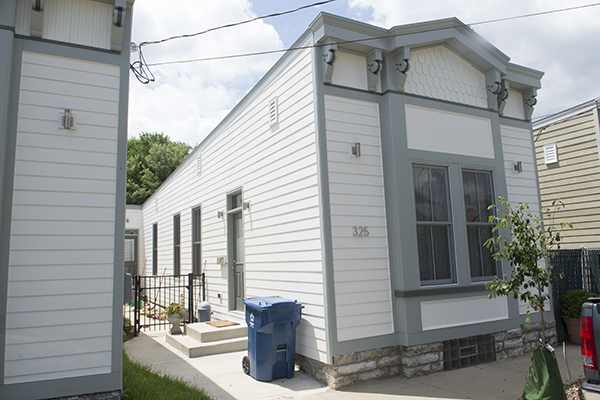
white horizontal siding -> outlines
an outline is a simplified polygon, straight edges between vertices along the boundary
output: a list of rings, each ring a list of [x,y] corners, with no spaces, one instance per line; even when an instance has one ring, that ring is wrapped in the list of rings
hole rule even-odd
[[[278,295],[298,301],[304,305],[302,321],[297,331],[297,353],[326,362],[322,246],[321,238],[311,51],[303,51],[293,54],[260,88],[255,88],[252,96],[235,113],[228,124],[215,133],[201,148],[202,173],[197,172],[197,153],[189,158],[143,207],[144,239],[147,263],[146,274],[150,274],[152,265],[152,224],[158,223],[158,273],[172,274],[173,268],[173,215],[181,214],[181,273],[190,272],[192,259],[191,208],[202,206],[202,264],[206,277],[209,301],[217,319],[230,319],[244,324],[244,313],[229,311],[228,266],[217,265],[217,258],[227,256],[227,235],[226,218],[217,218],[217,211],[226,211],[227,194],[241,187],[244,200],[251,203],[250,211],[243,211],[246,278],[245,283],[246,297]],[[278,101],[279,123],[273,127],[269,126],[268,103],[276,96]]]
[[[535,157],[530,130],[506,126],[501,126],[501,134],[505,165],[505,170],[507,185],[508,199],[511,203],[516,204],[520,202],[524,202],[528,203],[532,212],[538,215],[540,210],[540,201],[536,174]],[[523,172],[519,173],[514,170],[514,165],[521,160]]]
[[[379,122],[378,104],[330,96],[325,96],[330,202],[331,206],[332,234],[337,327],[338,341],[344,341],[393,333],[392,297],[389,264]],[[353,237],[353,226],[368,227],[369,237]],[[350,157],[350,145],[360,142],[361,158]]]
[[[113,7],[109,4],[103,4],[98,2],[86,0],[46,0],[44,3],[43,22],[43,38],[109,49],[111,41]]]
[[[9,265],[6,342],[5,383],[21,383],[44,379],[61,378],[111,372],[111,350],[113,291],[117,135],[119,80],[119,67],[26,52],[23,56],[18,119]],[[65,108],[73,109],[77,126],[72,130],[59,129],[59,117]]]

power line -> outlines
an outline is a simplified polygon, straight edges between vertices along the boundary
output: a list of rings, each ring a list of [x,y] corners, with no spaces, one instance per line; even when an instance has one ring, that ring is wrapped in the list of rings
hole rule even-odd
[[[290,14],[301,10],[313,7],[330,3],[337,0],[326,0],[323,1],[303,6],[287,11],[261,16],[248,20],[236,23],[229,24],[213,28],[203,31],[195,33],[175,36],[156,41],[149,41],[140,43],[138,47],[138,60],[130,64],[130,68],[138,81],[144,84],[147,84],[156,80],[150,69],[143,55],[142,47],[153,44],[157,44],[176,39],[194,37],[210,32],[222,29],[246,24],[257,20]]]
[[[173,61],[169,61],[149,64],[146,64],[141,51],[142,42],[139,49],[140,55],[140,66],[145,67],[188,63],[230,59],[262,55],[288,52],[308,49],[325,46],[332,43],[322,44],[317,44],[305,46],[293,47],[286,49],[272,50],[232,55]],[[480,25],[543,15],[563,12],[592,7],[600,5],[600,2],[586,5],[546,11],[515,16],[466,24],[468,26]],[[336,42],[337,45],[352,43],[363,42],[382,39],[387,39],[411,34],[431,32],[448,29],[452,29],[455,27],[445,27],[443,28],[435,28],[407,33],[387,35],[383,36],[361,39]],[[317,3],[286,12],[285,13],[294,12],[301,9],[327,3],[336,0],[331,0],[321,3]],[[176,36],[155,42],[143,42],[148,44],[155,43],[160,43],[164,41],[180,37]],[[227,27],[227,25],[215,28],[199,33],[199,34]],[[253,21],[252,20],[231,25],[233,26]],[[253,20],[264,18],[265,17],[259,17]],[[275,14],[269,15],[274,16]]]
[[[139,48],[140,47],[153,44],[157,44],[176,39],[193,37],[201,35],[218,30],[237,26],[253,22],[259,20],[274,17],[281,16],[293,13],[309,8],[330,3],[337,0],[327,0],[319,2],[299,7],[298,8],[282,12],[274,13],[258,17],[244,21],[220,26],[208,29],[207,30],[191,34],[187,34],[175,36],[155,41],[146,41],[139,44]]]

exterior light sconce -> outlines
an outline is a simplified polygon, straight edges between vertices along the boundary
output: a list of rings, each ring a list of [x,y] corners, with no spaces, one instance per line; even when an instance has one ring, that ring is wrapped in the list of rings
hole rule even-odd
[[[61,128],[64,129],[72,129],[74,126],[74,116],[71,109],[65,109],[64,112],[65,113],[61,115]]]
[[[243,202],[243,210],[248,211],[250,210],[250,203],[248,200],[247,202]]]
[[[224,216],[224,212],[222,211],[218,211],[217,214],[217,218],[222,219]]]
[[[360,144],[361,143],[357,142],[352,145],[351,146],[351,153],[350,155],[357,158],[361,157],[361,151]]]
[[[514,171],[518,173],[522,173],[523,169],[522,168],[522,163],[521,161],[517,161],[513,166],[514,167]]]

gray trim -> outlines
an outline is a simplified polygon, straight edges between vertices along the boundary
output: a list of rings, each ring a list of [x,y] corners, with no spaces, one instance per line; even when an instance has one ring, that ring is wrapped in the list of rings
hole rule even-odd
[[[315,106],[315,130],[317,154],[317,166],[319,193],[320,200],[322,255],[325,325],[326,332],[326,348],[327,358],[331,361],[333,356],[338,354],[337,343],[337,324],[335,294],[335,284],[333,268],[333,254],[331,218],[327,148],[325,102],[324,95],[326,91],[322,80],[323,72],[323,62],[321,56],[320,48],[316,47],[312,51],[314,100]]]
[[[489,292],[484,285],[461,286],[457,286],[453,286],[443,287],[428,287],[422,288],[418,290],[412,290],[406,291],[396,290],[394,294],[397,298],[420,297],[425,297],[441,295],[445,295],[462,293],[485,292]]]
[[[128,50],[122,54],[102,49],[87,46],[83,46],[62,42],[31,38],[26,36],[20,36],[16,35],[15,38],[22,39],[23,45],[23,51],[32,52],[81,60],[95,62],[105,64],[122,66],[123,54],[130,56]],[[129,69],[129,58],[127,58],[127,74]],[[131,35],[124,35],[125,39]],[[130,47],[128,43],[127,49]]]
[[[122,391],[122,313],[124,274],[124,250],[126,213],[125,209],[126,189],[127,155],[128,104],[129,88],[129,51],[123,51],[120,55],[119,108],[118,136],[117,147],[117,165],[115,203],[114,269],[113,290],[113,316],[112,341],[111,368],[116,381],[111,387],[116,387]],[[132,16],[132,10],[130,5],[126,13],[125,23],[123,29],[123,49],[128,49],[131,38]],[[88,51],[81,51],[77,48],[76,52],[86,56]],[[106,54],[102,54],[102,59],[108,58]],[[109,391],[104,388],[99,391]],[[87,391],[82,393],[91,393]]]
[[[343,354],[380,348],[399,345],[398,336],[397,333],[385,335],[341,342],[336,342],[336,349],[337,351],[335,355],[339,355]]]
[[[122,390],[122,385],[117,383],[121,381],[122,377],[121,371],[105,374],[100,374],[81,377],[57,379],[22,383],[14,384],[0,385],[0,398],[5,399],[15,399],[24,400],[45,399],[59,397],[73,396],[81,394],[99,393]],[[122,352],[118,355],[122,358]]]
[[[0,239],[0,267],[0,310],[0,396],[4,381],[5,349],[6,337],[7,297],[10,241],[14,174],[18,112],[22,49],[22,41],[14,41],[12,33],[8,33],[9,38],[4,37],[7,33],[0,31],[1,51],[5,51],[8,56],[5,60],[1,61],[3,83],[5,82],[7,90],[0,109],[2,113],[0,143],[0,197]]]
[[[14,31],[15,20],[16,10],[16,6],[17,0],[2,0],[0,3],[0,29],[6,29]],[[1,55],[6,53],[0,53]]]

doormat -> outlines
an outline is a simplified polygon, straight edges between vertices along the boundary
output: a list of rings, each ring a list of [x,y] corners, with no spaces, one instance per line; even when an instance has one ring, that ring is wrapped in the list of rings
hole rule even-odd
[[[240,324],[235,322],[224,320],[220,321],[211,321],[206,323],[214,327],[220,328],[224,327],[231,326],[239,325]]]

